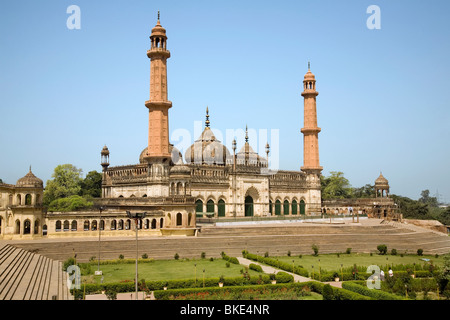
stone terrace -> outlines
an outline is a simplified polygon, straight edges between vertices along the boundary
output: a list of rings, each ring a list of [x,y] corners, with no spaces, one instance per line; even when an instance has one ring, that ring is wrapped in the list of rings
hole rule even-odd
[[[283,223],[219,226],[203,226],[197,237],[139,237],[139,257],[145,253],[151,258],[158,259],[172,259],[177,252],[181,258],[199,258],[203,251],[207,257],[219,257],[222,250],[231,256],[240,256],[243,248],[255,253],[263,254],[268,251],[271,256],[284,255],[290,250],[292,255],[305,254],[312,254],[311,244],[317,244],[320,249],[319,253],[345,252],[346,248],[352,248],[352,252],[375,252],[378,244],[386,244],[389,250],[395,248],[400,253],[406,252],[415,254],[418,248],[424,249],[424,254],[442,254],[450,252],[450,237],[430,230],[396,223],[387,223],[377,219],[366,219],[356,223],[347,222],[337,223]],[[47,239],[28,241],[9,241],[13,246],[27,250],[31,250],[51,259],[63,261],[76,254],[79,262],[87,262],[92,256],[99,257],[99,245],[98,238],[76,239]],[[121,253],[126,258],[136,258],[136,242],[134,236],[116,238],[101,238],[100,251],[100,259],[117,259]]]

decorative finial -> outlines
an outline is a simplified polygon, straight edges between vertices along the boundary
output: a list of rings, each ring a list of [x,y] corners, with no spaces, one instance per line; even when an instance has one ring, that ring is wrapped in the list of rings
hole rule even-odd
[[[210,123],[209,118],[209,112],[208,107],[207,105],[206,112],[206,117],[205,126],[208,127],[209,127]]]
[[[158,9],[158,22],[160,19],[160,11]]]
[[[308,61],[308,70],[310,70],[310,61]]]
[[[245,141],[248,142],[248,128],[246,124],[246,132]]]
[[[31,166],[30,164],[29,170],[31,173]]]

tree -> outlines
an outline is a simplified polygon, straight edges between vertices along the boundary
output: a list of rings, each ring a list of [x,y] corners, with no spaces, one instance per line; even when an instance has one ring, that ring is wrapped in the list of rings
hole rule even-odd
[[[64,212],[75,211],[83,209],[88,209],[92,207],[93,203],[88,201],[84,198],[78,195],[74,195],[67,197],[53,200],[48,206],[48,210],[52,212]]]
[[[353,188],[353,189],[352,193],[354,197],[359,198],[370,198],[374,197],[375,193],[375,189],[374,185],[366,184],[365,186],[358,188]]]
[[[3,183],[2,179],[0,179],[0,183]]]
[[[321,176],[321,180],[322,196],[325,199],[337,199],[352,198],[352,189],[348,180],[344,177],[342,172],[330,171],[331,176],[327,177]]]
[[[97,172],[98,171],[90,171],[86,176],[81,182],[80,184],[81,188],[80,193],[81,196],[95,197],[97,198],[101,196],[101,194],[102,174]]]
[[[45,188],[43,202],[44,206],[48,207],[52,201],[62,198],[68,197],[74,195],[78,195],[81,190],[81,185],[82,177],[81,179],[82,170],[77,168],[70,164],[62,164],[64,165],[59,165],[54,169],[54,173],[52,175],[53,180],[48,180]]]
[[[436,197],[432,197],[430,196],[430,192],[427,188],[427,190],[423,190],[421,193],[421,197],[418,201],[428,205],[431,207],[438,207],[438,202]]]

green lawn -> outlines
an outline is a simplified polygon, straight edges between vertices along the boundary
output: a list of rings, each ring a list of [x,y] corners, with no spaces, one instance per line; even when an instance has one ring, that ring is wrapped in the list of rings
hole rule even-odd
[[[347,254],[341,253],[338,258],[337,254],[325,254],[321,255],[320,252],[317,257],[312,255],[302,255],[302,259],[297,256],[292,256],[270,257],[286,263],[294,263],[295,266],[301,265],[311,273],[313,269],[317,272],[319,267],[325,271],[339,271],[342,263],[342,268],[351,267],[355,264],[358,266],[365,266],[376,265],[382,268],[388,265],[411,264],[415,263],[421,266],[427,262],[420,259],[430,259],[436,266],[443,266],[444,256],[440,255],[437,259],[435,256],[425,255],[421,256],[415,255],[405,255],[401,258],[400,254],[396,255],[383,255],[373,254],[371,257],[370,254],[356,253]]]
[[[211,261],[208,259],[192,259],[188,260],[156,260],[152,262],[138,263],[138,279],[145,279],[146,281],[159,280],[192,279],[196,277],[201,281],[204,275],[205,278],[218,278],[222,275],[225,277],[237,277],[241,276],[240,270],[245,268],[244,266],[230,263],[230,267],[226,267],[226,261],[222,259],[215,259]],[[110,264],[100,265],[100,269],[104,275],[103,283],[117,282],[127,280],[133,281],[135,276],[135,263],[127,264],[119,263],[117,264]],[[88,275],[90,276],[83,276],[83,280],[89,283],[100,283],[101,276]],[[95,263],[90,266],[93,274],[98,268]],[[257,276],[259,273],[249,269],[250,276]]]

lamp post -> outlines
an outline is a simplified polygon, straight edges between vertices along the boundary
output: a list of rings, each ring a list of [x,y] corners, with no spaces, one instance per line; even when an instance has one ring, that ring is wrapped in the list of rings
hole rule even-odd
[[[138,226],[140,221],[146,216],[147,212],[141,212],[131,213],[130,211],[126,211],[127,216],[131,219],[135,219],[136,235],[136,256],[135,275],[135,282],[136,300],[138,300]]]
[[[236,217],[236,175],[236,148],[237,144],[235,139],[234,138],[232,142],[233,156],[233,182],[232,180],[233,186],[233,216]]]

